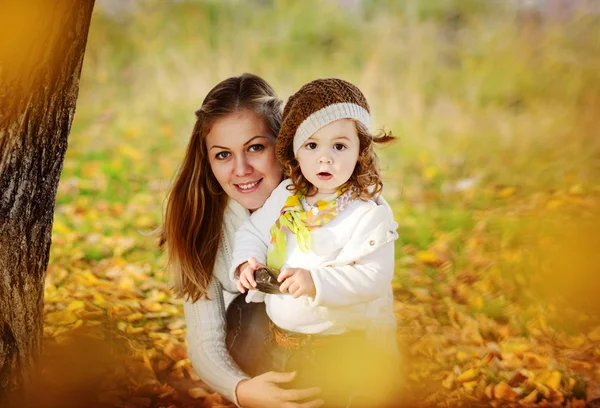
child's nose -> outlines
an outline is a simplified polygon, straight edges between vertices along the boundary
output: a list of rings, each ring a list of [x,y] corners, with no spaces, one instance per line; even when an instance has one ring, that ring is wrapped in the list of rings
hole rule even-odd
[[[322,164],[331,164],[333,161],[330,155],[325,154],[321,156],[319,162]]]

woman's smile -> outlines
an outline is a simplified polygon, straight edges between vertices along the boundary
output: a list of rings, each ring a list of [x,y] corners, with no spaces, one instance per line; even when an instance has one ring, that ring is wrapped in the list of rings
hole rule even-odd
[[[261,179],[254,181],[242,183],[234,184],[241,193],[250,193],[255,191],[258,189],[259,185],[262,180],[262,177]]]

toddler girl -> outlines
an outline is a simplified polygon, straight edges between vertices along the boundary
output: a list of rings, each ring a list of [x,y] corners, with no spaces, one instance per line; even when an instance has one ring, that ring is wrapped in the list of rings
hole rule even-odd
[[[289,99],[284,110],[281,129],[276,142],[277,156],[290,178],[282,182],[265,202],[236,233],[231,274],[242,294],[250,288],[247,301],[264,301],[271,323],[270,350],[273,366],[264,368],[275,371],[298,371],[295,387],[320,385],[327,406],[360,406],[360,395],[371,394],[362,405],[373,406],[378,405],[377,397],[383,398],[395,379],[397,356],[391,285],[394,266],[394,242],[398,237],[391,209],[380,196],[382,185],[373,143],[386,143],[396,138],[390,135],[374,136],[369,132],[370,112],[368,103],[359,89],[346,81],[331,78],[316,80],[305,85]],[[280,294],[257,292],[254,272],[265,265],[274,269],[280,286]]]

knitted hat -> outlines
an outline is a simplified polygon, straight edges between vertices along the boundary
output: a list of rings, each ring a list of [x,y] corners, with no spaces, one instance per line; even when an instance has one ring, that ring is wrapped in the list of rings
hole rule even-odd
[[[339,119],[356,119],[369,130],[370,124],[370,109],[365,97],[357,87],[346,81],[334,78],[315,80],[305,85],[288,99],[283,112],[281,128],[276,143],[276,153],[279,160],[283,162],[293,159],[305,141],[321,128]]]

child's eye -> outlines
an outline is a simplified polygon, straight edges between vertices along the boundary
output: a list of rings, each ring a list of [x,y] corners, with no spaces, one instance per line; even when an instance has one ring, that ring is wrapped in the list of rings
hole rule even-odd
[[[333,145],[334,149],[334,150],[341,151],[345,150],[346,148],[345,144],[337,143]]]
[[[312,150],[316,149],[317,145],[316,143],[312,142],[308,143],[305,146],[308,150]]]
[[[251,145],[248,149],[248,151],[253,152],[258,152],[264,150],[265,146],[261,144],[253,144],[255,145]]]
[[[223,160],[227,158],[231,155],[231,153],[227,151],[221,151],[215,155],[215,158],[218,160]]]

